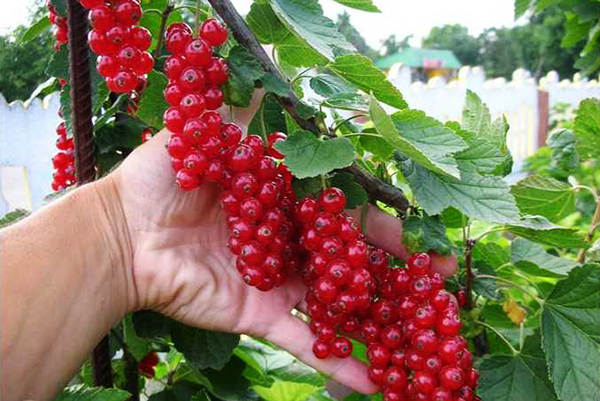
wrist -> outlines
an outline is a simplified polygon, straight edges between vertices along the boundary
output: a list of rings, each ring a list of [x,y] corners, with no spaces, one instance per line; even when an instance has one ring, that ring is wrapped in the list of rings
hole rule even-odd
[[[119,186],[119,178],[117,173],[113,173],[99,180],[89,184],[90,201],[81,203],[90,209],[82,211],[93,218],[90,224],[96,225],[95,230],[98,234],[102,246],[108,259],[112,289],[114,296],[115,308],[122,311],[122,314],[135,310],[137,303],[137,292],[132,272],[133,258],[133,252],[130,235],[125,214],[123,208]]]

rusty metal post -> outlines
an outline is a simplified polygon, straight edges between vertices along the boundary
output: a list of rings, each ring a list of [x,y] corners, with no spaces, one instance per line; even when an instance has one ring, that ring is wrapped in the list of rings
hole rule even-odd
[[[87,34],[88,24],[86,11],[77,0],[68,0],[69,54],[69,69],[71,90],[70,95],[72,114],[72,130],[74,138],[76,172],[78,184],[81,185],[94,180],[96,175],[96,166],[92,118],[92,95],[89,52],[87,42]],[[95,348],[92,355],[92,361],[94,381],[96,386],[113,387],[112,370],[108,339],[106,335]]]

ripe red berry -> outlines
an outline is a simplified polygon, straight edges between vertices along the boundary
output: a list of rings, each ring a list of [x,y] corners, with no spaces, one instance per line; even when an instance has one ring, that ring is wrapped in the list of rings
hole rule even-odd
[[[430,274],[430,267],[431,261],[429,255],[425,253],[418,253],[412,255],[408,260],[408,265],[409,273],[414,276],[422,276]]]
[[[184,164],[185,168],[192,172],[196,174],[203,174],[208,166],[209,160],[203,152],[195,150],[187,154],[184,160]]]
[[[248,145],[240,144],[233,148],[230,154],[228,162],[229,165],[233,171],[240,172],[247,171],[252,169],[257,165],[258,159],[254,151]]]
[[[279,142],[284,141],[287,139],[287,135],[281,132],[272,132],[268,137],[268,144],[269,154],[277,159],[283,159],[284,157],[285,156],[275,149],[275,144]]]
[[[367,349],[367,357],[371,365],[377,367],[387,367],[391,359],[392,355],[389,350],[384,344],[380,343],[370,343]]]
[[[330,353],[330,347],[328,343],[323,341],[318,340],[313,343],[313,352],[316,357],[320,359],[324,359],[328,357]]]
[[[194,189],[198,187],[200,183],[200,181],[197,174],[195,174],[184,168],[178,171],[176,177],[176,181],[178,185],[181,189],[185,191],[189,191]]]
[[[427,355],[435,353],[438,349],[439,342],[436,333],[432,330],[421,329],[414,334],[412,340],[412,345],[419,353],[423,355]]]
[[[113,92],[118,93],[126,93],[130,92],[134,90],[137,84],[137,76],[131,72],[125,71],[120,71],[113,77],[107,79],[107,85],[109,89]]]
[[[97,62],[97,67],[99,75],[105,78],[109,78],[114,77],[119,70],[120,69],[120,65],[117,60],[114,56],[106,55],[108,56],[99,56]]]
[[[205,101],[203,96],[191,93],[186,95],[181,99],[180,104],[180,108],[183,113],[187,118],[198,117],[203,113],[206,107]]]
[[[184,55],[187,44],[192,40],[192,35],[185,30],[179,29],[167,33],[167,39],[165,44],[167,49],[169,53],[176,55]]]
[[[183,132],[185,121],[185,115],[179,107],[169,107],[165,112],[163,117],[164,123],[166,127],[170,132],[175,133],[179,133]]]
[[[117,21],[125,26],[130,25],[134,25],[138,23],[141,17],[142,13],[141,7],[137,2],[124,0],[117,4],[115,8],[115,16]]]
[[[129,29],[130,40],[132,45],[136,46],[139,50],[144,51],[148,49],[151,45],[152,40],[151,35],[149,30],[143,27],[138,26],[134,26]]]
[[[232,124],[228,123],[230,124],[225,124],[220,128],[219,137],[224,145],[227,147],[232,147],[230,146],[237,145],[240,141],[242,136],[242,132],[239,126]],[[255,167],[252,165],[243,169],[245,170]]]
[[[353,347],[351,342],[347,338],[341,337],[337,337],[331,344],[331,353],[339,358],[345,358],[349,356],[352,352]]]
[[[393,390],[401,391],[405,389],[408,383],[408,379],[406,373],[403,368],[396,366],[391,366],[384,372],[384,386]]]
[[[198,67],[202,67],[207,65],[211,61],[212,57],[212,52],[210,47],[201,39],[192,39],[186,46],[184,52],[186,59],[190,65]]]
[[[436,327],[437,332],[442,335],[449,336],[453,336],[458,334],[462,326],[459,316],[455,312],[446,310],[447,311],[443,313],[437,318]]]
[[[346,203],[346,198],[344,194],[341,190],[332,187],[324,190],[321,194],[318,201],[322,209],[326,212],[332,213],[334,214],[342,212],[344,210]]]
[[[439,373],[439,382],[442,387],[452,391],[457,390],[463,385],[464,381],[464,376],[462,371],[460,368],[452,366],[444,366]]]
[[[384,327],[381,333],[380,337],[383,344],[388,348],[392,350],[398,349],[402,343],[402,332],[401,327],[396,324],[392,324]]]
[[[90,10],[88,17],[90,23],[93,28],[101,31],[105,31],[111,28],[115,24],[114,20],[114,16],[112,10],[108,6],[104,5],[100,5]]]
[[[205,68],[205,72],[209,83],[214,86],[218,86],[226,83],[229,77],[229,72],[227,64],[223,59],[214,56]]]
[[[232,178],[231,187],[233,193],[241,199],[254,195],[258,189],[258,183],[254,175],[250,173],[238,173]]]
[[[324,212],[319,212],[315,217],[313,224],[313,226],[318,233],[323,236],[332,236],[337,234],[340,230],[340,223],[336,217],[333,214]]]
[[[223,44],[227,41],[227,30],[213,18],[210,18],[204,21],[200,29],[200,33],[201,37],[213,46],[219,46]]]
[[[263,209],[262,204],[257,198],[250,197],[243,200],[240,204],[240,216],[248,222],[255,223],[261,219],[263,213]]]
[[[322,277],[316,281],[313,286],[314,295],[319,301],[327,304],[332,302],[336,299],[338,294],[338,290],[334,282],[330,278]]]
[[[200,69],[193,67],[185,67],[182,71],[178,81],[183,90],[189,92],[195,91],[199,91],[204,86],[205,82],[204,74]]]
[[[204,96],[206,100],[206,105],[207,109],[211,110],[215,110],[219,108],[223,105],[223,92],[218,88],[213,87],[206,90]]]
[[[246,243],[241,245],[240,256],[244,262],[248,263],[252,265],[259,265],[263,263],[266,255],[264,247],[256,241],[250,241]]]

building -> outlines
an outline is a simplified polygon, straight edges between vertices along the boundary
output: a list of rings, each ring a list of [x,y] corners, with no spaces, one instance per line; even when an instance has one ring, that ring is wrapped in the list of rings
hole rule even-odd
[[[458,70],[462,65],[451,50],[437,49],[415,48],[410,47],[400,50],[396,53],[376,60],[375,63],[379,68],[385,71],[389,70],[394,64],[401,63],[411,68],[412,78],[413,81],[421,81],[425,82],[433,77],[439,76],[443,76],[447,81],[455,76]]]

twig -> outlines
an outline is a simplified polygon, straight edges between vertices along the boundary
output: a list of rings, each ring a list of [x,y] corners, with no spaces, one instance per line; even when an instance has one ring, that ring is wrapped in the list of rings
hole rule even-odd
[[[480,321],[475,322],[481,325],[486,328],[490,329],[492,331],[501,339],[506,343],[514,355],[516,355],[519,353],[505,337],[496,329],[492,326]]]
[[[545,304],[544,303],[544,300],[540,298],[522,286],[504,278],[491,275],[477,275],[476,278],[479,279],[490,279],[505,283],[506,284],[514,287],[522,291],[526,294],[528,295],[541,305]]]
[[[467,239],[465,243],[465,255],[466,277],[466,293],[467,297],[466,302],[466,310],[473,310],[473,298],[472,294],[473,290],[474,278],[472,262],[472,250],[476,243],[477,242],[471,239]]]
[[[159,33],[156,47],[153,56],[156,60],[160,56],[160,52],[163,45],[165,29],[166,29],[166,24],[170,14],[175,8],[172,4],[169,4],[162,13],[161,24],[159,29]]]
[[[283,82],[288,82],[265,51],[255,36],[229,0],[207,0],[231,30],[235,39],[244,47],[253,54],[266,72],[274,75]],[[355,163],[343,170],[354,176],[356,182],[363,186],[371,198],[381,201],[398,210],[404,212],[409,208],[410,204],[401,190],[370,175]],[[309,131],[318,136],[327,134],[326,129],[314,117],[308,118],[302,118],[297,112],[297,107],[300,101],[289,85],[286,95],[276,95],[277,100],[302,129]]]
[[[596,207],[594,215],[591,222],[587,233],[585,237],[585,241],[589,243],[592,239],[597,226],[600,224],[600,197],[596,195]],[[577,261],[584,264],[585,260],[586,249],[581,249],[578,255]]]

